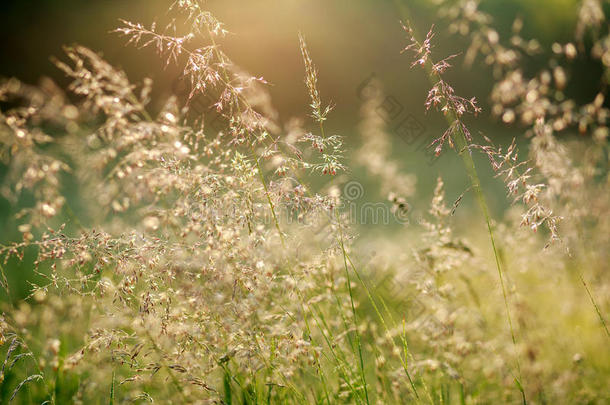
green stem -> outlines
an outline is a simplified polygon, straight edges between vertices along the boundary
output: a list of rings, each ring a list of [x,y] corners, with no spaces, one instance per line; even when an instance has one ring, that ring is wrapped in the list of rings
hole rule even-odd
[[[467,140],[457,114],[454,110],[449,110],[445,116],[446,120],[449,125],[453,125],[458,122],[455,140],[458,148],[458,152],[462,159],[474,190],[477,201],[483,213],[487,228],[495,260],[496,267],[500,281],[505,307],[506,313],[514,349],[519,377],[515,379],[523,398],[523,402],[526,403],[525,394],[521,382],[521,371],[519,357],[517,351],[516,335],[514,329],[508,300],[508,296],[504,280],[504,274],[500,263],[500,259],[496,244],[488,206],[484,195],[481,189],[480,182],[475,163],[471,155]],[[433,71],[434,64],[430,58],[427,58],[424,66],[428,79],[433,86],[437,85],[441,79],[438,74]],[[409,17],[409,12],[406,6],[399,0],[393,0],[404,17]],[[413,38],[418,37],[413,28]],[[418,42],[417,46],[422,46]]]
[[[610,337],[610,332],[608,328],[605,320],[602,313],[587,284],[581,272],[578,273],[579,278],[585,289],[595,309],[604,329],[609,339]]]
[[[357,317],[356,313],[355,308],[348,265],[347,256],[344,244],[344,238],[338,214],[336,214],[340,235],[340,246],[342,251],[344,262],[344,266],[347,279],[347,283],[351,306],[354,322],[356,342],[360,363],[360,368],[362,383],[364,388],[365,396],[367,404],[370,404],[369,400],[368,391],[364,369],[364,364],[361,345],[360,336],[358,329]]]

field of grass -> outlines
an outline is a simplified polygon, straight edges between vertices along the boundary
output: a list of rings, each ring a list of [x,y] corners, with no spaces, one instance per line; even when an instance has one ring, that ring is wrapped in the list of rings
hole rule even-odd
[[[47,78],[34,87],[15,78],[0,78],[0,403],[24,404],[404,404],[605,404],[610,402],[610,181],[608,167],[610,55],[609,2],[585,0],[578,4],[575,28],[568,41],[537,41],[518,17],[507,32],[476,0],[436,1],[433,27],[422,27],[405,1],[395,0],[396,23],[405,39],[400,53],[404,70],[430,89],[419,100],[372,75],[358,86],[357,133],[348,140],[333,117],[336,105],[326,99],[315,48],[307,42],[308,31],[294,33],[294,47],[300,51],[303,77],[288,91],[304,93],[308,99],[299,118],[281,119],[261,71],[251,75],[225,51],[229,31],[205,1],[177,0],[156,23],[121,20],[113,34],[137,52],[156,51],[160,64],[181,72],[176,94],[161,99],[151,79],[130,81],[129,74],[86,46],[72,45],[53,61],[70,82],[65,90]],[[477,65],[493,84],[482,102],[469,93],[469,83],[454,83],[454,72]],[[458,36],[466,48],[454,55],[439,54],[439,39]],[[427,127],[400,103],[408,99],[439,120]],[[589,98],[571,90],[576,86],[595,90]]]

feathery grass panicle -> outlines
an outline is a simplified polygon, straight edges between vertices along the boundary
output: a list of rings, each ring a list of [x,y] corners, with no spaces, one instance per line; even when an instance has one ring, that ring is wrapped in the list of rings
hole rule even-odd
[[[311,101],[312,117],[320,123],[323,123],[327,118],[328,113],[332,110],[331,104],[324,108],[322,103],[318,88],[318,72],[310,56],[304,36],[299,32],[299,41],[301,52],[305,67],[305,83],[308,90]]]

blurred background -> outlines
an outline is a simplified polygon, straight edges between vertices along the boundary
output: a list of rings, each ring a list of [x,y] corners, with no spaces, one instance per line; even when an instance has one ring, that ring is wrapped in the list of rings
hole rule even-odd
[[[235,62],[253,74],[264,76],[270,83],[276,107],[284,118],[301,114],[307,102],[306,91],[295,91],[295,83],[302,83],[303,68],[296,35],[300,30],[306,37],[319,70],[322,95],[336,104],[336,120],[350,120],[358,108],[356,90],[361,82],[374,73],[416,114],[423,114],[421,97],[427,86],[419,72],[410,72],[409,58],[399,54],[407,41],[399,23],[403,18],[393,0],[226,0],[206,2],[208,7],[223,22],[231,33],[223,44]],[[149,24],[158,16],[162,19],[171,1],[147,0],[100,0],[96,1],[68,0],[42,0],[10,1],[0,4],[2,45],[0,75],[17,77],[24,81],[34,83],[44,74],[63,84],[63,75],[49,61],[49,56],[62,56],[62,46],[78,43],[99,51],[112,63],[123,67],[134,82],[148,76],[155,80],[158,94],[168,93],[177,72],[170,66],[165,70],[151,50],[138,51],[124,46],[125,40],[110,32],[120,24],[119,18]],[[543,46],[570,39],[575,29],[578,0],[489,0],[481,2],[480,9],[491,14],[501,37],[506,38],[516,17],[524,19],[523,37],[537,38]],[[461,67],[452,72],[459,93],[459,82],[468,82],[467,90],[484,102],[493,81],[491,74],[475,67],[466,71]],[[413,25],[424,33],[436,21],[438,8],[434,0],[407,0]],[[437,28],[436,52],[438,56],[464,52],[467,43],[461,38],[448,36],[442,23]],[[587,96],[585,84],[582,96]],[[582,77],[585,83],[591,77]],[[345,128],[342,121],[338,127]]]

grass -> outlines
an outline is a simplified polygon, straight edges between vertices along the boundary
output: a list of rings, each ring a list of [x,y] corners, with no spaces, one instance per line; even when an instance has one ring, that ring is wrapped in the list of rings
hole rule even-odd
[[[458,96],[444,74],[461,56],[438,59],[434,52],[437,27],[421,39],[409,24],[405,2],[395,1],[407,35],[405,69],[423,67],[422,77],[432,86],[423,107],[440,111],[448,128],[429,141],[435,156],[456,152],[471,183],[460,196],[449,196],[440,175],[425,214],[414,218],[415,174],[402,172],[392,155],[392,142],[382,108],[383,88],[375,81],[373,95],[362,102],[362,144],[355,160],[339,135],[328,135],[325,124],[333,116],[318,87],[318,71],[304,35],[297,35],[305,72],[304,88],[310,99],[307,121],[285,130],[271,106],[263,78],[244,73],[223,50],[225,26],[198,1],[179,0],[170,9],[167,29],[124,21],[117,31],[132,45],[155,48],[163,61],[179,67],[192,90],[186,98],[170,98],[158,112],[151,104],[152,82],[133,85],[127,75],[84,46],[66,48],[68,62],[55,62],[71,81],[71,99],[11,80],[1,83],[0,143],[4,165],[3,193],[15,216],[8,223],[19,237],[0,246],[1,285],[6,292],[0,323],[0,345],[4,360],[0,377],[1,403],[212,403],[235,404],[308,403],[423,403],[427,404],[530,403],[606,403],[605,385],[610,369],[604,360],[610,356],[605,316],[610,305],[606,249],[610,232],[607,165],[607,111],[604,85],[591,104],[565,103],[563,66],[576,57],[573,43],[553,47],[550,65],[530,78],[523,76],[519,62],[534,52],[516,29],[508,42],[494,30],[492,17],[477,9],[449,8],[453,25],[467,24],[461,32],[472,45],[466,59],[483,58],[495,70],[497,85],[490,94],[498,120],[512,126],[518,118],[530,137],[529,156],[523,157],[515,144],[498,145],[475,129],[481,108],[475,98]],[[582,14],[575,41],[607,70],[599,53],[608,34],[593,12]],[[371,211],[353,211],[353,171],[366,172],[372,185],[390,196]],[[491,217],[483,171],[488,171],[505,185],[511,206],[504,217]],[[32,254],[34,275],[24,300],[13,291],[14,267]],[[362,212],[381,223],[387,217],[401,223],[375,234],[360,224]],[[471,193],[481,212],[471,217],[461,204]],[[214,99],[208,111],[195,111],[198,96]],[[571,141],[560,134],[580,129],[585,136]],[[78,184],[79,194],[64,194],[65,184]],[[475,164],[475,153],[486,158],[490,165]],[[592,46],[580,36],[594,32]]]

